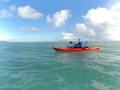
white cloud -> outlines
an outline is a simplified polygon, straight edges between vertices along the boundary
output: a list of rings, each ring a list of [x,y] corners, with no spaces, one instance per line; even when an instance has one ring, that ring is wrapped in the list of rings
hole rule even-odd
[[[92,29],[88,29],[84,23],[82,24],[77,23],[75,26],[76,27],[71,28],[68,32],[79,33],[85,34],[85,36],[95,36],[95,33]]]
[[[7,2],[11,0],[2,0],[0,1],[4,1]]]
[[[57,12],[53,14],[53,18],[50,18],[50,15],[47,16],[47,22],[49,23],[53,23],[55,27],[58,27],[66,25],[65,24],[65,20],[66,22],[68,18],[71,17],[70,12],[70,10],[62,10],[59,12]]]
[[[4,36],[3,39],[4,40],[8,40],[9,37],[8,36]]]
[[[0,36],[0,41],[5,41],[9,39],[9,37],[7,36],[2,36],[1,38]]]
[[[62,33],[63,37],[63,40],[72,40],[76,37],[71,33]]]
[[[39,31],[39,29],[32,27],[34,28],[30,28],[21,27],[17,28],[20,30],[24,30],[28,31],[33,32]]]
[[[111,8],[111,6],[112,6],[117,3],[120,2],[120,0],[109,0],[104,7]]]
[[[87,28],[85,24],[75,24],[77,25],[68,31],[75,32],[83,33],[89,36],[89,39],[92,38],[99,40],[99,39],[104,40],[120,40],[120,34],[119,36],[120,30],[120,3],[118,3],[114,5],[108,10],[107,8],[102,8],[98,7],[97,9],[92,9],[88,11],[86,15],[82,16],[86,22],[86,23],[89,28]]]
[[[0,11],[0,17],[5,18],[13,16],[13,14],[6,9],[2,9],[4,10]]]
[[[42,13],[38,12],[36,12],[38,11],[32,8],[28,5],[23,7],[18,7],[18,15],[22,17],[23,18],[32,19],[36,19],[40,18],[44,16]]]
[[[16,10],[16,6],[15,5],[11,5],[10,7],[9,5],[9,9],[4,9],[1,11],[0,12],[0,17],[3,18],[12,17],[13,16],[13,12]],[[11,13],[11,11],[12,11],[12,12]]]
[[[14,12],[16,9],[16,5],[13,5],[9,6],[9,9]]]

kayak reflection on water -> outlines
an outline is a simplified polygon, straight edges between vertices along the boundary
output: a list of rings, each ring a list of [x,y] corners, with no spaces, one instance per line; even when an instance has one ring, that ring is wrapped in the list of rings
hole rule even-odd
[[[66,52],[64,51],[60,52],[55,52],[54,54],[56,58],[64,58],[59,60],[60,62],[67,61],[67,64],[69,60],[69,62],[72,61],[77,61],[75,60],[82,61],[88,61],[101,63],[100,62],[98,59],[100,56],[99,52],[95,51],[89,52],[91,51],[83,52]]]

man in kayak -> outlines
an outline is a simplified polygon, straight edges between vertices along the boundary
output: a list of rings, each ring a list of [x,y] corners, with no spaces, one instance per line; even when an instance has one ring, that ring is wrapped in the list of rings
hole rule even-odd
[[[72,43],[75,45],[74,48],[82,48],[83,46],[83,42],[81,42],[81,39],[78,39],[79,43],[78,41],[78,44],[76,44]]]

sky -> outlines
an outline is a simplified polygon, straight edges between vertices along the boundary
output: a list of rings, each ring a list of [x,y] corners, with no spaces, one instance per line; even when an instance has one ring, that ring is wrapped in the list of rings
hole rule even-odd
[[[96,41],[120,41],[120,1],[118,0],[0,0],[0,41],[21,42],[54,42],[58,40],[65,41],[78,41],[79,38],[83,40]]]

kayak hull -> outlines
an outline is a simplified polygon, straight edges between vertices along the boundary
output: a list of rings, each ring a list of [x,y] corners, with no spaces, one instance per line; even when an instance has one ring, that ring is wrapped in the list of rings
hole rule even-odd
[[[79,48],[74,48],[62,47],[64,48],[56,47],[51,47],[56,51],[84,51],[95,50],[99,50],[101,48],[98,46],[94,46],[96,47],[91,47]]]

